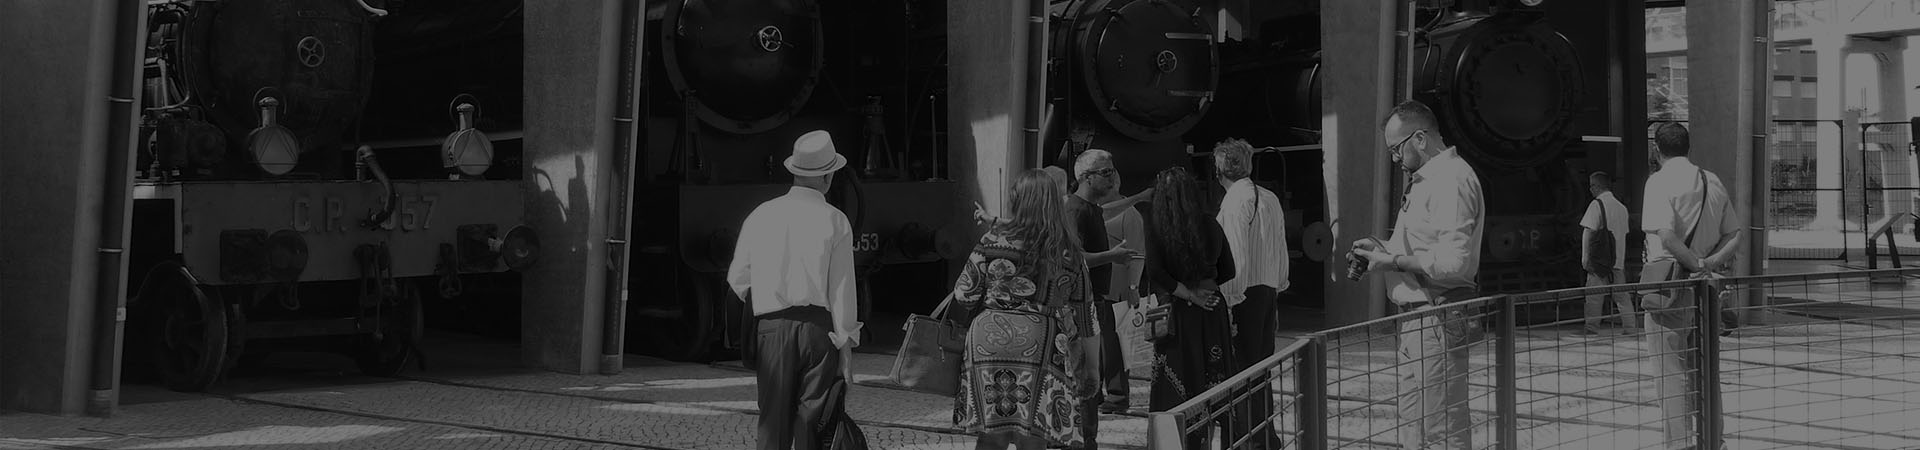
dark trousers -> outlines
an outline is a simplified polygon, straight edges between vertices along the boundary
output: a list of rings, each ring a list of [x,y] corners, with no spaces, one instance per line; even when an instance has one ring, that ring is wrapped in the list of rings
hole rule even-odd
[[[841,356],[829,338],[831,315],[826,309],[814,305],[789,308],[759,316],[757,340],[760,352],[757,379],[759,418],[759,450],[791,449],[810,450],[818,447],[815,425],[833,411],[844,407],[829,397],[829,388],[841,378]]]
[[[1112,303],[1101,302],[1098,314],[1101,330],[1101,347],[1102,353],[1100,374],[1105,386],[1105,402],[1111,404],[1126,405],[1129,400],[1129,382],[1117,329],[1117,322]]]
[[[1085,443],[1084,449],[1096,449],[1099,423],[1099,406],[1102,400],[1100,380],[1104,379],[1109,364],[1105,342],[1107,335],[1112,334],[1113,319],[1110,307],[1106,301],[1095,300],[1088,302],[1070,304],[1076,316],[1093,315],[1092,324],[1101,330],[1099,335],[1075,338],[1075,351],[1069,353],[1075,364],[1069,364],[1069,369],[1074,371],[1075,381],[1082,386],[1076,386],[1075,395],[1078,399],[1082,420],[1079,425]]]
[[[1272,356],[1275,351],[1277,289],[1267,286],[1252,286],[1245,291],[1246,299],[1233,307],[1233,318],[1237,332],[1233,339],[1243,370]],[[1254,435],[1248,448],[1261,449],[1276,448],[1272,424],[1260,424],[1269,418],[1274,407],[1271,393],[1252,398],[1248,403],[1238,408],[1241,417],[1230,436],[1239,436],[1249,432]]]

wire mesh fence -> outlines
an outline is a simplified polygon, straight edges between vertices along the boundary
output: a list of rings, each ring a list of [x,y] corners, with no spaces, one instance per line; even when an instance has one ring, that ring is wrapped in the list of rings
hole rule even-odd
[[[1700,441],[1697,423],[1703,415],[1700,398],[1710,394],[1700,382],[1704,352],[1697,338],[1705,332],[1706,314],[1693,290],[1697,282],[1684,280],[1568,289],[1512,296],[1516,308],[1535,308],[1572,302],[1584,305],[1573,314],[1517,327],[1516,337],[1520,342],[1516,385],[1519,392],[1518,412],[1523,418],[1517,448],[1611,449],[1616,448],[1689,448]]]
[[[1494,325],[1494,299],[1484,299],[1420,308],[1388,318],[1325,331],[1316,335],[1326,356],[1327,431],[1330,448],[1398,448],[1405,442],[1445,443],[1446,448],[1490,448],[1499,439],[1495,425],[1498,389],[1499,340],[1485,330]]]
[[[1920,287],[1909,287],[1920,269],[1887,270],[1672,281],[1569,289],[1483,298],[1429,307],[1310,335],[1229,380],[1168,411],[1151,413],[1149,433],[1154,448],[1399,448],[1500,449],[1787,448],[1878,449],[1920,448]],[[1263,446],[1218,424],[1251,419],[1243,403],[1259,400],[1262,386],[1278,406],[1262,420],[1275,424],[1282,442]],[[1524,310],[1568,311],[1567,302],[1581,303],[1578,313],[1547,316]]]
[[[1721,383],[1726,438],[1730,448],[1751,449],[1820,448],[1849,449],[1874,448],[1920,448],[1920,292],[1902,288],[1919,273],[1911,270],[1882,270],[1818,276],[1761,277],[1727,280],[1724,293],[1742,324],[1719,341],[1718,378]]]
[[[1220,383],[1207,393],[1165,412],[1150,415],[1150,427],[1167,430],[1150,436],[1151,448],[1191,448],[1195,442],[1218,441],[1225,448],[1302,448],[1303,428],[1314,426],[1300,419],[1314,410],[1303,402],[1304,391],[1318,391],[1308,386],[1319,383],[1313,376],[1301,377],[1301,365],[1312,363],[1303,359],[1319,353],[1306,351],[1311,342],[1302,339],[1282,348],[1266,360],[1254,363],[1250,368]],[[1271,402],[1271,413],[1264,415],[1248,414],[1250,404],[1263,398]],[[1257,442],[1262,433],[1270,433],[1264,442]]]

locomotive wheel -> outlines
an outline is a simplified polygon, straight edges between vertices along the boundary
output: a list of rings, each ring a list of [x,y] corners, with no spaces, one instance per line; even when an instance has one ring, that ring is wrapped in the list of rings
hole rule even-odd
[[[676,352],[679,360],[693,362],[710,362],[714,360],[714,350],[720,329],[716,324],[721,301],[725,299],[717,285],[718,281],[709,276],[695,273],[690,275],[687,285],[681,294],[682,318],[680,326],[668,328],[677,328],[675,336],[682,340]],[[670,337],[666,342],[674,342],[674,337]]]
[[[154,348],[149,354],[165,385],[170,389],[182,392],[203,392],[220,378],[228,361],[227,355],[231,343],[227,315],[223,303],[198,286],[184,268],[174,265],[153,272],[150,286],[143,305],[152,324]]]
[[[406,364],[413,361],[413,357],[423,329],[420,293],[412,282],[402,282],[397,295],[383,300],[380,304],[378,330],[376,334],[356,336],[359,343],[355,360],[361,371],[367,375],[384,377],[397,375],[404,370]]]
[[[681,267],[676,290],[670,294],[675,296],[660,303],[670,302],[672,306],[664,308],[657,305],[630,309],[626,352],[659,357],[674,361],[707,363],[714,361],[719,335],[722,331],[717,315],[725,298],[714,277],[697,273]]]

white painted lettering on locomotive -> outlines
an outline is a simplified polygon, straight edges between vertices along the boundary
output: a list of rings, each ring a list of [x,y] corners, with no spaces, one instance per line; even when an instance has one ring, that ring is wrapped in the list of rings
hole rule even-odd
[[[340,199],[330,197],[325,199],[325,220],[323,224],[323,231],[344,231],[346,226],[340,223],[345,214],[344,207]]]
[[[311,207],[311,200],[306,197],[296,197],[293,202],[292,219],[292,228],[297,232],[306,232],[311,230],[312,226],[312,215],[308,212]]]
[[[853,247],[854,251],[859,252],[870,252],[879,250],[881,242],[879,233],[864,233],[856,237]]]

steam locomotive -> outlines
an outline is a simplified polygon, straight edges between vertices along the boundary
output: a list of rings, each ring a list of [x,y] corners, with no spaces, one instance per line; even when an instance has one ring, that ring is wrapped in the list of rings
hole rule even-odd
[[[482,128],[497,129],[478,96],[403,85],[446,109],[399,119],[361,112],[383,104],[381,94],[397,87],[376,81],[375,51],[404,52],[432,45],[380,26],[386,2],[308,0],[277,2],[150,1],[142,123],[130,248],[129,367],[149,366],[167,386],[179,390],[204,390],[242,359],[279,348],[334,351],[352,356],[364,373],[393,375],[415,360],[426,298],[456,299],[517,294],[518,287],[491,283],[537,262],[540,248],[534,230],[523,226],[517,138],[488,135]]]
[[[522,145],[523,39],[521,0],[297,0],[270,2],[203,2],[151,1],[145,109],[133,224],[129,357],[149,361],[176,390],[203,390],[243,357],[279,348],[319,348],[352,354],[366,373],[394,374],[417,356],[416,341],[427,322],[494,335],[518,334],[519,270],[537,263],[540,245],[523,204]],[[950,173],[947,132],[946,3],[934,0],[867,2],[665,0],[648,2],[639,68],[644,112],[630,163],[637,185],[625,206],[634,230],[624,280],[634,295],[622,317],[628,351],[690,361],[725,359],[739,345],[741,305],[722,281],[741,220],[759,203],[785,192],[789,179],[779,162],[796,136],[827,129],[851,163],[829,197],[853,221],[862,310],[922,312],[939,298],[973,231],[955,212],[964,201]],[[1224,137],[1242,137],[1267,150],[1256,157],[1255,180],[1282,195],[1294,261],[1289,303],[1318,306],[1332,249],[1321,163],[1331,150],[1320,147],[1320,41],[1316,1],[1253,2],[1231,9],[1245,28],[1224,39],[1220,5],[1168,0],[1057,0],[1049,3],[1046,147],[1064,160],[1091,147],[1112,151],[1129,192],[1144,187],[1154,171],[1179,164],[1211,173],[1205,150]],[[1627,114],[1587,93],[1607,91],[1612,81],[1582,77],[1582,63],[1618,59],[1606,24],[1574,19],[1636,7],[1638,2],[1419,1],[1409,94],[1437,108],[1448,136],[1482,173],[1489,210],[1482,284],[1489,292],[1578,284],[1576,229],[1582,171],[1639,172],[1618,147],[1575,138],[1609,134]]]
[[[150,2],[146,86],[131,254],[130,369],[146,366],[174,390],[203,390],[248,358],[281,349],[345,352],[368,374],[394,374],[419,358],[416,342],[427,323],[497,336],[519,335],[519,271],[537,263],[541,244],[524,218],[551,212],[523,210],[522,150],[522,3],[517,0],[298,0],[278,2]],[[938,297],[946,259],[966,238],[947,226],[958,194],[946,175],[940,10],[911,2],[875,9],[841,2],[650,2],[646,27],[644,139],[630,149],[638,185],[627,207],[635,221],[627,284],[636,295],[624,315],[629,350],[680,360],[712,360],[737,347],[740,303],[721,282],[738,225],[756,204],[786,191],[788,176],[777,163],[795,137],[812,129],[829,129],[854,170],[837,180],[831,200],[854,221],[863,313],[872,307],[913,309],[904,297]]]
[[[1049,149],[1060,149],[1059,165],[1087,147],[1113,151],[1124,184],[1140,190],[1160,168],[1183,164],[1210,178],[1212,145],[1227,137],[1245,138],[1256,146],[1254,181],[1280,195],[1285,210],[1293,284],[1282,300],[1302,307],[1320,307],[1324,299],[1326,264],[1337,256],[1329,225],[1322,163],[1334,149],[1321,148],[1321,40],[1317,2],[1257,2],[1225,12],[1182,3],[1144,0],[1064,0],[1053,2],[1052,71],[1048,88],[1056,119],[1049,127]],[[1583,135],[1614,135],[1612,124],[1630,115],[1588,92],[1608,92],[1615,79],[1583,76],[1583,63],[1608,63],[1627,57],[1609,43],[1622,39],[1603,22],[1574,20],[1617,14],[1639,5],[1609,2],[1471,1],[1415,1],[1411,54],[1398,76],[1413,87],[1406,94],[1436,109],[1445,134],[1481,175],[1488,209],[1480,281],[1484,293],[1571,287],[1580,284],[1578,222],[1586,198],[1584,174],[1603,169],[1629,181],[1645,167],[1626,163],[1618,139],[1582,140]],[[1220,23],[1242,24],[1234,40],[1221,37]],[[1206,183],[1217,199],[1223,194],[1216,184]],[[1375,181],[1399,187],[1398,179]]]

